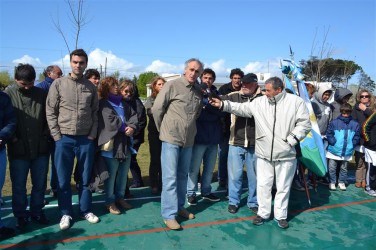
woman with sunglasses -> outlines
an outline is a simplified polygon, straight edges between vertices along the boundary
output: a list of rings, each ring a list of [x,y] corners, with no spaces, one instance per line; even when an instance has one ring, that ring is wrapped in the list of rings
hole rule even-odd
[[[352,118],[356,121],[362,126],[367,118],[375,111],[375,97],[371,94],[369,90],[363,89],[358,92],[356,98],[357,102],[352,112]],[[355,149],[355,158],[356,170],[355,175],[356,179],[355,186],[358,188],[365,188],[366,186],[365,175],[366,177],[366,169],[364,149],[364,139],[365,138],[361,137],[359,145]]]

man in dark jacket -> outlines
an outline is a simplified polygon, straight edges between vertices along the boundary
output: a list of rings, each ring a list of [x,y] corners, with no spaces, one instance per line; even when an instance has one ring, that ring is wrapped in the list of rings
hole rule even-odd
[[[17,227],[22,229],[29,223],[29,215],[35,221],[40,224],[48,224],[49,220],[45,216],[42,210],[44,206],[44,194],[46,187],[46,182],[48,169],[49,149],[48,141],[49,133],[46,118],[45,106],[46,102],[46,94],[42,89],[34,87],[34,82],[36,77],[36,73],[32,65],[26,64],[21,64],[16,67],[15,74],[16,85],[4,91],[10,96],[13,106],[16,111],[17,123],[15,135],[8,144],[8,151],[10,174],[12,185],[12,207],[14,216],[17,218]],[[26,184],[29,171],[31,172],[32,188],[30,202],[30,213],[26,210],[28,205],[27,202]]]
[[[50,65],[44,70],[43,75],[45,76],[45,80],[36,84],[35,87],[41,88],[42,89],[48,94],[49,89],[54,80],[59,78],[62,77],[62,71],[59,66],[55,65]],[[54,164],[54,163],[55,141],[51,138],[50,141],[50,159],[51,157],[50,166],[50,195],[54,197],[56,197],[57,193],[58,183],[55,165]]]
[[[227,165],[229,148],[230,126],[231,122],[230,118],[230,114],[225,114],[222,119],[223,129],[223,139],[219,145],[218,162],[218,178],[219,186],[224,187],[226,186],[228,177]],[[239,91],[241,87],[241,80],[244,76],[244,72],[238,68],[236,68],[231,70],[230,76],[231,82],[228,83],[220,87],[219,90],[220,95],[226,95],[230,93],[235,91]]]
[[[5,181],[7,161],[6,156],[6,151],[5,144],[10,140],[14,133],[16,128],[16,116],[12,105],[11,100],[4,92],[0,92],[0,195],[1,203],[3,203],[1,194],[3,186]],[[11,228],[4,226],[0,216],[0,239],[8,237],[14,234],[15,230]],[[0,211],[2,205],[0,203]]]
[[[240,202],[242,190],[243,170],[243,166],[246,166],[248,182],[248,191],[247,206],[253,213],[257,214],[258,206],[256,191],[256,158],[254,153],[255,151],[255,123],[254,118],[243,117],[231,114],[231,122],[229,144],[228,167],[228,176],[229,202],[228,211],[235,214],[238,210]],[[249,73],[242,78],[242,83],[240,91],[233,92],[222,98],[223,99],[240,103],[251,102],[256,98],[262,96],[261,90],[258,85],[258,80],[256,75],[252,73]]]
[[[192,154],[188,176],[187,195],[188,205],[197,205],[196,193],[198,190],[198,177],[201,164],[203,164],[203,169],[201,179],[201,198],[214,202],[221,200],[211,192],[211,182],[216,161],[218,148],[218,144],[222,141],[222,130],[221,121],[222,113],[217,109],[213,107],[208,103],[208,99],[213,95],[219,96],[216,88],[213,84],[216,76],[214,71],[210,68],[206,68],[201,75],[201,83],[200,87],[204,92],[203,101],[204,105],[202,109],[201,113],[196,122],[197,132],[192,150]]]

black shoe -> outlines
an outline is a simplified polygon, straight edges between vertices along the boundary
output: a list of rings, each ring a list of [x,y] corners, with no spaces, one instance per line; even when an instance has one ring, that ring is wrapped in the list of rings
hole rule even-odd
[[[227,181],[225,180],[220,179],[218,182],[219,187],[226,187]]]
[[[24,217],[19,217],[18,216],[17,221],[16,227],[20,229],[24,229],[27,225],[29,222],[28,218]]]
[[[233,213],[231,214],[235,214],[238,210],[238,206],[234,205],[229,205],[228,208],[228,212]]]
[[[258,207],[249,207],[249,208],[251,211],[252,212],[257,215],[258,211]]]
[[[0,230],[0,238],[3,239],[8,238],[14,235],[15,235],[15,230],[13,228],[5,227],[1,227]]]
[[[286,219],[277,220],[275,217],[274,219],[277,223],[279,227],[283,229],[287,229],[289,226],[289,225]]]
[[[35,216],[31,217],[32,220],[40,224],[44,225],[48,225],[49,223],[49,221],[44,214],[39,215],[41,216]]]
[[[264,224],[265,221],[267,221],[263,218],[259,216],[257,216],[253,221],[253,225],[257,225],[258,226]]]
[[[194,206],[197,205],[197,201],[196,196],[195,196],[191,195],[193,196],[188,196],[187,198],[187,202],[190,206]]]
[[[220,198],[211,193],[207,195],[203,195],[202,198],[213,202],[217,202],[220,201]]]

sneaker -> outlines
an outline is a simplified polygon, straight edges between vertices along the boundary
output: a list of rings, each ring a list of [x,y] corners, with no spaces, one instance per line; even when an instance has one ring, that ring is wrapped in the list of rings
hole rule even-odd
[[[181,229],[181,225],[174,219],[170,219],[172,220],[164,220],[164,222],[169,229],[173,230],[177,230]]]
[[[232,213],[233,214],[237,212],[238,210],[238,206],[234,205],[229,205],[228,208],[228,212]]]
[[[192,195],[193,196],[189,196],[188,195],[187,200],[188,205],[193,206],[197,205],[197,201],[196,196]]]
[[[17,221],[16,227],[20,229],[24,229],[27,225],[29,223],[29,219],[25,217],[19,217],[18,216]]]
[[[203,195],[202,198],[213,202],[217,202],[220,201],[220,198],[211,193],[207,195]]]
[[[123,199],[118,199],[116,202],[116,204],[120,207],[124,209],[132,209],[133,207],[132,205],[127,202]]]
[[[330,183],[329,185],[329,189],[332,190],[336,190],[336,185],[334,183]]]
[[[51,189],[49,193],[50,196],[56,198],[57,198],[57,190]]]
[[[71,224],[72,218],[71,216],[67,215],[63,215],[63,216],[60,221],[59,225],[61,230],[65,230],[69,228]]]
[[[257,216],[253,221],[253,225],[257,225],[258,226],[264,224],[264,222],[267,220],[261,217],[262,216]]]
[[[277,220],[275,217],[274,219],[277,223],[279,227],[283,229],[287,229],[289,226],[289,225],[286,219]]]
[[[49,224],[49,220],[46,218],[45,214],[42,213],[41,215],[37,216],[35,216],[31,217],[32,220],[38,223],[43,225],[47,225]]]
[[[376,196],[376,191],[374,190],[370,190],[372,189],[366,190],[365,188],[364,192],[365,190],[365,193],[371,196]]]
[[[194,219],[195,217],[196,216],[192,213],[191,213],[187,210],[183,208],[184,209],[182,209],[178,211],[178,215],[184,218],[189,219]]]
[[[0,239],[3,239],[11,237],[14,235],[15,235],[15,230],[13,228],[5,227],[6,226],[0,228]]]
[[[258,207],[249,207],[250,211],[257,215],[258,211]]]
[[[338,185],[340,189],[340,190],[345,191],[346,191],[346,187],[345,183],[339,183]]]
[[[88,222],[94,224],[99,222],[99,218],[97,216],[90,212],[91,213],[87,213],[84,217]]]
[[[121,212],[117,207],[115,204],[116,203],[112,203],[106,206],[110,213],[110,214],[117,215],[121,214]]]

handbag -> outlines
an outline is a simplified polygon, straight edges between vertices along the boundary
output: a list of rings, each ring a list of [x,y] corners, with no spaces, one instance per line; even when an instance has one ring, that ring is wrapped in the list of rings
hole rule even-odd
[[[101,146],[101,150],[104,151],[112,151],[113,149],[114,140],[113,138],[111,139],[106,143]]]

